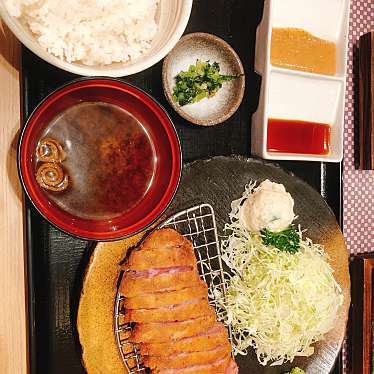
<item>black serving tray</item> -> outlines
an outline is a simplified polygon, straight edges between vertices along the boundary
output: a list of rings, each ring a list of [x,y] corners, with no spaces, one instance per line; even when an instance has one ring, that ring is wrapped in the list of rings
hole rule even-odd
[[[85,372],[81,362],[81,352],[76,327],[76,314],[84,271],[94,243],[73,238],[59,231],[46,222],[32,206],[30,202],[26,200],[26,214],[28,252],[29,338],[31,374],[81,374]],[[263,10],[263,0],[194,0],[192,14],[186,33],[202,31],[212,33],[226,40],[238,53],[244,66],[246,75],[246,92],[242,105],[234,116],[223,124],[213,127],[204,128],[192,125],[175,113],[169,105],[163,94],[161,74],[162,62],[143,72],[123,79],[145,90],[163,105],[172,117],[181,141],[183,156],[185,162],[217,155],[227,155],[236,154],[250,156],[251,115],[257,107],[261,83],[261,78],[254,71],[254,59],[256,28],[261,19]],[[23,102],[24,122],[44,97],[60,86],[78,77],[60,70],[46,63],[24,48],[22,66]],[[280,162],[279,164],[303,179],[321,193],[333,210],[340,223],[342,215],[341,193],[342,189],[341,174],[342,164],[329,164],[306,162]],[[334,373],[341,371],[339,361]]]

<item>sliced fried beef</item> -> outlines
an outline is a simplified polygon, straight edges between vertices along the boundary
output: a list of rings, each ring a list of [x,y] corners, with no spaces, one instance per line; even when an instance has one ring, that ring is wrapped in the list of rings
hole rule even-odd
[[[154,235],[150,235],[139,248],[133,251],[124,267],[125,269],[138,270],[146,270],[150,268],[164,268],[176,266],[183,266],[187,265],[196,266],[196,259],[192,243],[176,232],[176,231],[169,229],[158,230],[156,237]]]
[[[126,310],[125,318],[125,322],[153,322],[184,321],[192,318],[196,318],[204,315],[208,315],[213,310],[205,298],[198,298],[200,299],[195,299],[176,305],[171,305],[154,309],[132,309]]]
[[[181,271],[173,269],[171,272],[165,272],[159,275],[152,277],[135,277],[130,273],[125,273],[120,288],[120,293],[126,297],[130,297],[142,295],[148,293],[162,291],[172,291],[181,289],[192,286],[200,281],[200,278],[196,270]]]
[[[185,242],[190,242],[175,230],[167,228],[165,228],[156,231],[149,235],[143,242],[139,248],[142,250],[150,250],[154,249],[158,250],[161,249],[165,250],[172,249],[178,246],[182,246]]]
[[[185,368],[181,368],[177,369],[173,368],[169,368],[156,369],[152,370],[152,374],[226,374],[225,372],[231,363],[232,360],[231,357],[226,357],[213,364],[211,363],[199,365],[195,365]]]
[[[136,343],[167,343],[170,345],[175,345],[170,343],[172,341],[196,335],[207,329],[211,328],[216,322],[216,315],[212,310],[208,315],[197,318],[179,322],[170,322],[148,323],[137,323],[130,336],[130,341]]]
[[[174,344],[170,344],[170,340],[163,343],[142,343],[140,346],[141,355],[165,356],[169,356],[180,353],[187,352],[193,352],[197,351],[202,347],[209,350],[223,344],[228,343],[228,338],[226,330],[221,323],[216,322],[213,327],[193,336],[190,334],[186,337],[175,341]]]
[[[149,250],[134,250],[128,261],[124,266],[125,270],[129,269],[137,271],[138,270],[144,270],[149,269],[150,265],[155,268],[164,268],[177,266],[196,265],[196,258],[191,244],[187,242],[180,246],[173,248],[171,248],[166,251],[161,248]]]
[[[231,347],[228,343],[220,345],[210,350],[205,349],[203,346],[199,347],[199,351],[193,352],[181,353],[169,356],[144,356],[144,364],[148,367],[152,369],[159,368],[157,369],[168,368],[185,368],[196,365],[200,365],[205,364],[214,363],[220,360],[228,357],[231,353]]]
[[[154,292],[145,294],[138,296],[132,297],[125,299],[125,307],[128,309],[136,309],[145,308],[145,309],[162,307],[163,306],[179,304],[183,303],[194,298],[203,298],[207,299],[208,296],[207,289],[205,282],[201,281],[195,287],[191,287],[173,291]]]
[[[201,279],[197,270],[197,262],[192,243],[172,229],[162,229],[154,232],[147,238],[139,248],[131,253],[124,267],[125,271],[120,288],[120,293],[125,296],[125,321],[134,323],[134,328],[131,332],[129,340],[138,344],[145,363],[151,369],[153,374],[238,374],[237,366],[231,357],[231,346],[229,342],[227,332],[223,325],[216,321],[216,314],[214,308],[208,303],[208,289],[205,283]]]
[[[224,370],[224,374],[238,374],[239,372],[238,366],[237,366],[236,362],[232,359],[229,364],[225,371]]]

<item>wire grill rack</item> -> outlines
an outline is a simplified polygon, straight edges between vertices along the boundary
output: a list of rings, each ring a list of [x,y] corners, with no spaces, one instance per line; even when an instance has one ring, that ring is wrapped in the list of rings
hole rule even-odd
[[[156,228],[173,228],[191,241],[194,247],[196,256],[198,260],[198,268],[200,275],[208,285],[209,289],[209,303],[216,308],[217,316],[224,316],[224,311],[215,298],[214,290],[218,291],[226,297],[226,289],[224,281],[224,276],[214,210],[210,204],[202,204],[182,211],[174,215]],[[137,345],[129,342],[129,336],[133,327],[132,323],[124,323],[125,310],[124,305],[124,297],[118,293],[116,298],[115,307],[115,332],[117,344],[126,369],[128,374],[145,374],[147,369],[143,365],[141,356]],[[229,327],[229,338],[232,339],[231,330]]]

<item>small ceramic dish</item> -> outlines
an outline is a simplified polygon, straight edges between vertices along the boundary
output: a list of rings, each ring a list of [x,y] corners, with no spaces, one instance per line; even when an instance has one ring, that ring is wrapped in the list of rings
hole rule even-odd
[[[185,36],[180,40],[164,61],[162,74],[164,91],[167,99],[176,112],[191,123],[204,126],[212,126],[223,122],[230,118],[238,109],[244,96],[245,84],[244,70],[239,57],[229,44],[223,40],[213,35],[205,33],[193,33]],[[173,89],[175,85],[175,77],[182,71],[188,70],[189,66],[195,64],[198,59],[204,61],[216,62],[219,63],[221,74],[230,75],[236,75],[240,77],[224,83],[222,88],[213,97],[204,99],[197,103],[181,106],[173,100]]]
[[[174,197],[181,175],[181,154],[179,141],[172,122],[162,107],[142,90],[117,80],[100,78],[77,80],[57,90],[46,98],[33,112],[21,134],[18,152],[18,164],[21,181],[28,196],[39,212],[51,223],[64,232],[84,239],[106,241],[127,237],[142,230],[154,222],[166,209]],[[54,183],[63,179],[64,185]]]

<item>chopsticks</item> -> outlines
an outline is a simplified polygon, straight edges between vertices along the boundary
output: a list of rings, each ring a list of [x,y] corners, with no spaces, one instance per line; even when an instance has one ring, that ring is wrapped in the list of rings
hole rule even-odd
[[[369,170],[374,170],[374,50],[374,31],[361,36],[359,42],[359,139],[360,161],[359,163],[360,169]]]

